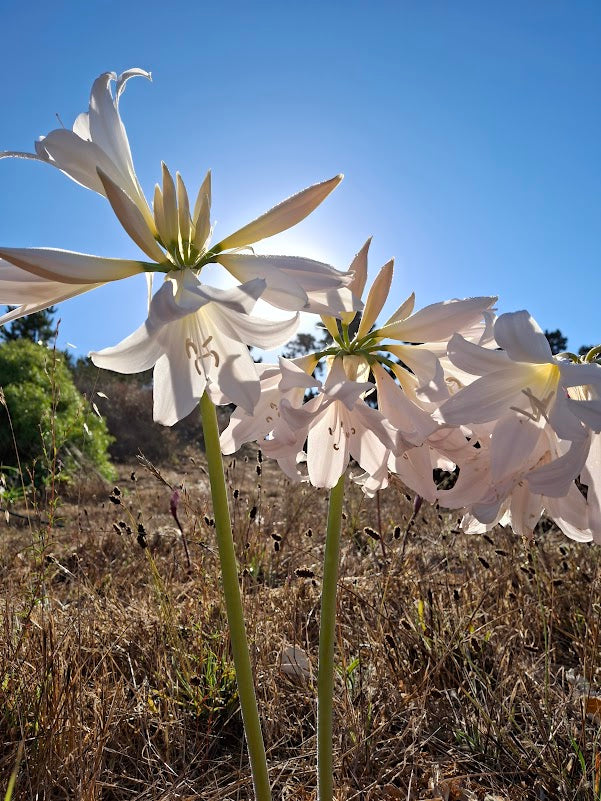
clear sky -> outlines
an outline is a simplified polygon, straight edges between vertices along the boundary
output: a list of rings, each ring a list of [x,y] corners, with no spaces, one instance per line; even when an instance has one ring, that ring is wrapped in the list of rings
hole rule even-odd
[[[597,2],[373,2],[349,0],[330,2],[118,2],[106,1],[29,3],[1,0],[2,17],[0,149],[32,150],[34,139],[58,126],[56,113],[68,128],[87,105],[92,80],[102,72],[140,66],[153,72],[153,84],[137,78],[129,83],[121,104],[138,175],[149,198],[163,161],[180,172],[193,196],[208,167],[213,170],[213,217],[219,239],[303,187],[344,171],[345,180],[314,214],[295,229],[263,243],[261,251],[318,257],[344,269],[368,236],[373,235],[370,275],[392,256],[397,260],[389,311],[415,289],[418,307],[447,298],[497,294],[499,312],[527,308],[543,328],[561,328],[572,348],[601,342],[598,287],[601,250],[601,5]],[[134,259],[140,253],[122,230],[107,201],[40,163],[0,160],[0,242],[6,246],[48,246]],[[66,302],[60,308],[60,344],[75,343],[77,356],[118,342],[145,318],[144,279],[135,277]]]

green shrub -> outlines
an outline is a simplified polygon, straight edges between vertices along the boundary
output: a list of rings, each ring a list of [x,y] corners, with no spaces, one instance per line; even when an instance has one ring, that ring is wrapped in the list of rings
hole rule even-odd
[[[112,439],[102,418],[95,414],[76,388],[61,353],[25,339],[0,344],[0,383],[4,400],[0,407],[0,465],[16,467],[18,463],[15,448],[16,444],[25,482],[42,486],[54,472],[61,481],[70,483],[78,470],[95,471],[107,479],[113,478],[113,470],[108,457],[107,448]]]

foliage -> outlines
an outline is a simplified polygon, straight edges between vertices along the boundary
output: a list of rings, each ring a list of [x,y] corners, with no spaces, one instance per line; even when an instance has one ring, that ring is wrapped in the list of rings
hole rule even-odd
[[[0,385],[3,391],[3,403],[0,409],[0,462],[3,466],[22,467],[24,482],[39,485],[45,483],[51,475],[57,473],[62,481],[71,481],[78,467],[92,468],[108,479],[114,474],[107,455],[107,448],[111,440],[104,421],[91,410],[74,385],[61,353],[33,343],[25,338],[0,345]],[[18,448],[18,459],[15,449],[15,441]]]
[[[544,333],[549,343],[553,355],[564,352],[567,350],[568,339],[562,333],[559,329],[551,331],[545,329]]]
[[[48,343],[52,341],[56,335],[57,325],[53,320],[53,316],[56,312],[55,306],[51,306],[46,309],[20,318],[4,326],[0,327],[0,340],[7,342],[15,341],[21,339],[27,339],[35,343],[41,342]],[[11,311],[17,307],[12,306],[8,306],[6,311]]]

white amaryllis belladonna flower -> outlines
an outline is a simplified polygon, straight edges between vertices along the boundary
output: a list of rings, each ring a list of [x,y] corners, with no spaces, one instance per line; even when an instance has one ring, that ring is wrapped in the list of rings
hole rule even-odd
[[[169,426],[191,413],[206,390],[215,404],[235,403],[248,412],[253,410],[260,397],[259,380],[247,345],[270,349],[291,337],[297,327],[298,315],[290,320],[278,321],[262,320],[248,315],[266,285],[264,279],[257,279],[228,290],[221,290],[202,285],[194,273],[188,269],[170,273],[151,301],[148,318],[142,326],[118,345],[90,354],[96,366],[122,373],[135,373],[154,367],[153,417],[156,421]]]
[[[350,328],[356,312],[342,313],[340,326],[332,317],[322,315],[323,322],[335,342],[303,365],[281,360],[279,369],[272,365],[261,373],[261,399],[253,415],[237,409],[221,439],[223,452],[232,453],[245,441],[258,440],[266,455],[276,459],[287,474],[297,479],[300,475],[296,464],[304,459],[305,441],[309,480],[317,487],[333,487],[348,465],[350,454],[367,473],[355,478],[369,495],[387,484],[389,471],[398,472],[406,483],[426,497],[436,496],[432,473],[434,467],[454,468],[452,457],[470,448],[462,434],[434,421],[429,411],[416,404],[416,389],[432,387],[439,379],[441,392],[448,394],[437,356],[425,346],[418,348],[405,342],[439,342],[456,331],[470,329],[486,314],[496,298],[490,297],[451,301],[434,305],[413,314],[414,297],[410,296],[381,328],[371,330],[386,300],[392,280],[393,264],[391,260],[380,271],[368,293],[364,312],[353,336]],[[354,276],[350,287],[357,296],[363,292],[367,278],[368,241],[358,253],[349,270]],[[325,356],[331,369],[324,385],[310,375],[319,360]],[[372,371],[378,387],[378,409],[371,408],[362,398],[374,385],[366,381]],[[301,406],[304,390],[318,389],[317,396]],[[390,357],[397,356],[412,369],[411,373]]]
[[[136,75],[150,79],[150,73],[134,68],[119,75],[104,72],[93,84],[88,112],[78,115],[72,130],[56,129],[36,143],[35,153],[3,152],[0,156],[36,159],[55,166],[78,183],[106,197],[122,225],[150,261],[107,258],[49,248],[0,248],[0,302],[18,307],[0,318],[0,325],[107,283],[141,273],[166,272],[174,301],[171,305],[175,323],[185,307],[181,286],[189,290],[205,264],[219,261],[243,286],[261,278],[262,284],[253,283],[253,293],[262,286],[262,299],[285,310],[337,314],[359,306],[347,286],[352,277],[318,261],[298,257],[270,256],[241,253],[240,249],[285,230],[308,216],[340,182],[342,175],[305,189],[214,245],[210,246],[211,173],[206,174],[193,207],[179,173],[175,180],[163,164],[161,186],[156,186],[151,210],[134,171],[130,147],[119,112],[119,100],[128,80]],[[244,326],[240,322],[222,333],[233,340],[242,335]],[[283,325],[279,344],[289,336],[291,325]],[[275,343],[277,326],[271,326],[268,340]],[[204,348],[204,341],[191,340],[198,353]],[[249,344],[258,338],[255,325],[251,339],[241,340]],[[202,329],[201,323],[190,320],[187,327]],[[213,308],[221,302],[217,293],[213,293]],[[148,321],[149,331],[155,329],[154,317]],[[196,315],[193,303],[187,313]]]

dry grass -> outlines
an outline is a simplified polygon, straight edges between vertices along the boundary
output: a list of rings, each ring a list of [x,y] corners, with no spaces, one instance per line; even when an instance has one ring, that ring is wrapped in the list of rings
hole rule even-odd
[[[459,534],[454,517],[424,507],[407,532],[413,504],[399,489],[392,488],[369,502],[354,488],[347,495],[339,593],[335,745],[336,780],[340,799],[466,799],[557,799],[579,801],[601,799],[601,729],[588,693],[601,693],[600,616],[600,549],[566,541],[550,530],[531,546],[500,528],[487,537]],[[0,793],[18,763],[14,799],[33,801],[151,801],[249,798],[251,784],[244,751],[218,573],[206,476],[200,462],[188,459],[157,477],[136,463],[120,466],[119,495],[96,483],[81,484],[81,495],[59,503],[54,528],[44,524],[44,509],[31,525],[16,517],[3,524],[0,570],[2,617],[0,652]],[[258,464],[254,450],[231,462],[228,473],[245,605],[275,799],[314,799],[315,689],[320,577],[327,499],[324,493],[287,484],[272,464]],[[292,680],[279,668],[283,646],[295,643],[307,652],[313,673],[311,678]],[[185,485],[179,512],[193,564],[188,568],[183,541],[169,509],[170,487]]]

